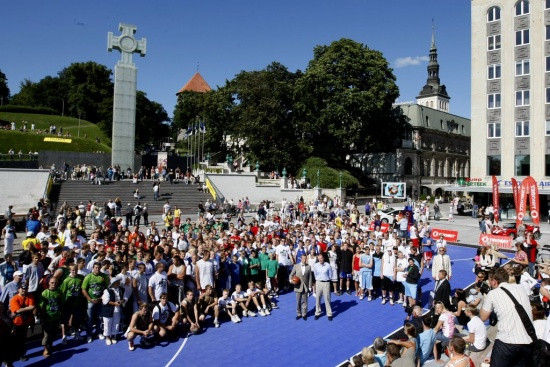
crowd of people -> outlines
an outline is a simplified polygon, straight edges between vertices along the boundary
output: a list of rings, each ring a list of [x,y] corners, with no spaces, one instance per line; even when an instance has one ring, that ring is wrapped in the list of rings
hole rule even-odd
[[[500,266],[504,255],[495,248],[481,248],[474,259],[475,285],[470,290],[456,289],[451,295],[453,270],[444,237],[432,238],[427,203],[415,203],[384,226],[377,211],[381,203],[367,203],[362,214],[354,202],[324,197],[307,202],[301,198],[295,201],[284,200],[278,210],[268,201],[260,204],[255,218],[247,220],[243,213],[250,204],[244,200],[237,205],[239,213],[236,221],[227,215],[218,216],[212,211],[199,211],[197,219],[183,218],[180,210],[167,202],[162,213],[163,226],[144,218],[143,227],[133,207],[124,214],[113,201],[113,209],[98,208],[93,204],[61,205],[56,217],[46,216],[43,202],[29,211],[23,250],[16,261],[13,255],[14,229],[10,219],[11,208],[6,211],[7,223],[3,230],[5,260],[0,265],[0,331],[12,347],[1,349],[0,358],[9,366],[17,359],[26,359],[25,344],[28,330],[38,323],[42,324],[44,357],[51,356],[53,342],[60,335],[62,344],[81,339],[91,342],[97,337],[110,346],[125,338],[131,352],[139,345],[153,345],[157,340],[178,338],[187,333],[199,333],[209,327],[219,328],[224,320],[239,324],[243,317],[268,316],[278,308],[279,294],[293,291],[296,295],[296,320],[307,320],[308,297],[315,294],[315,321],[324,315],[332,322],[331,297],[346,292],[361,300],[403,307],[407,315],[403,335],[393,340],[375,339],[372,347],[352,359],[353,365],[415,366],[433,358],[439,363],[446,350],[451,354],[447,366],[466,366],[469,361],[466,351],[481,351],[488,347],[485,320],[498,321],[499,354],[491,359],[491,365],[498,366],[514,345],[526,345],[526,338],[506,337],[510,326],[517,328],[517,320],[505,312],[506,301],[497,296],[496,288],[508,288],[535,318],[530,301],[538,304],[535,325],[539,337],[549,340],[550,327],[544,318],[550,296],[550,271],[544,263],[531,267],[522,247],[526,242],[537,251],[534,242],[517,239],[518,252],[510,264]],[[420,279],[424,271],[430,271],[435,285],[428,305],[422,305]],[[432,309],[424,316],[422,306]],[[464,328],[462,335],[456,328],[459,324]],[[540,295],[533,293],[540,284]]]

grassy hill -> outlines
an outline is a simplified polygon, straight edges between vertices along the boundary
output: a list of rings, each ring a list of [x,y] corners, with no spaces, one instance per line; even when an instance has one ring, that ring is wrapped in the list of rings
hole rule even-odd
[[[0,153],[6,153],[9,149],[13,149],[16,153],[20,150],[24,152],[46,150],[96,152],[94,151],[111,152],[111,139],[103,133],[97,125],[84,120],[80,120],[80,128],[78,118],[51,115],[7,112],[0,112],[0,119],[3,124],[14,122],[16,123],[16,131],[0,129]],[[42,130],[49,131],[50,124],[56,125],[58,132],[61,127],[64,133],[71,133],[72,144],[54,142],[44,142],[44,137],[54,137],[50,134],[38,134],[29,130],[33,122],[35,125],[35,130]],[[22,132],[18,131],[23,125],[23,121],[27,121],[28,132]],[[100,138],[100,143],[96,143],[96,138]]]

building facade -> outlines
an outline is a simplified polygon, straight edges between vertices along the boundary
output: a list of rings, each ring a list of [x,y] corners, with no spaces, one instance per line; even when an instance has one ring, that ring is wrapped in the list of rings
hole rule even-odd
[[[513,203],[512,197],[511,178],[516,178],[518,182],[531,175],[539,185],[541,212],[545,214],[550,206],[550,0],[471,0],[471,101],[472,134],[471,145],[472,156],[470,181],[476,184],[469,190],[477,193],[481,203],[488,203],[490,198],[492,174],[498,178],[501,200]]]
[[[522,178],[531,175],[538,181],[549,181],[550,173],[550,30],[550,1],[546,0],[529,1],[491,0],[473,0],[471,8],[472,30],[472,84],[472,138],[471,142],[472,158],[472,177],[488,180],[492,175],[498,176],[504,181],[509,181],[511,177]]]
[[[444,85],[440,84],[438,60],[434,32],[432,36],[427,69],[427,81],[417,97],[417,101],[396,104],[409,119],[409,129],[406,133],[400,148],[390,153],[375,153],[365,154],[362,158],[361,163],[365,173],[379,181],[405,182],[407,186],[407,195],[414,198],[424,195],[442,194],[449,187],[454,186],[461,178],[470,176],[470,120],[450,113],[450,98]]]

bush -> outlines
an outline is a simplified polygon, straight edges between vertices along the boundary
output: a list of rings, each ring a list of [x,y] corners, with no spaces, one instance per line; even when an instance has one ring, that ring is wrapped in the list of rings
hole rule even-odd
[[[342,172],[342,188],[353,188],[359,186],[359,181],[346,170],[340,170],[329,167],[324,159],[316,157],[311,157],[303,164],[296,176],[298,178],[302,178],[302,174],[304,167],[307,171],[307,178],[313,188],[317,185],[317,171],[319,171],[319,179],[320,187],[325,188],[338,188],[340,185],[340,172]]]
[[[38,114],[57,115],[57,111],[53,109],[46,107],[20,106],[22,105],[13,105],[7,104],[9,105],[0,106],[0,112],[10,112],[25,113]]]

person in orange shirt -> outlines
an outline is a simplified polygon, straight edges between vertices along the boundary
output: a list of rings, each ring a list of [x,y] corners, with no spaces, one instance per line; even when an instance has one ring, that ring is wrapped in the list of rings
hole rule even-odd
[[[15,332],[14,339],[15,356],[22,361],[29,360],[26,356],[25,340],[28,328],[34,320],[34,312],[36,308],[34,299],[31,294],[27,294],[28,284],[24,282],[19,284],[18,294],[13,297],[9,304]]]

